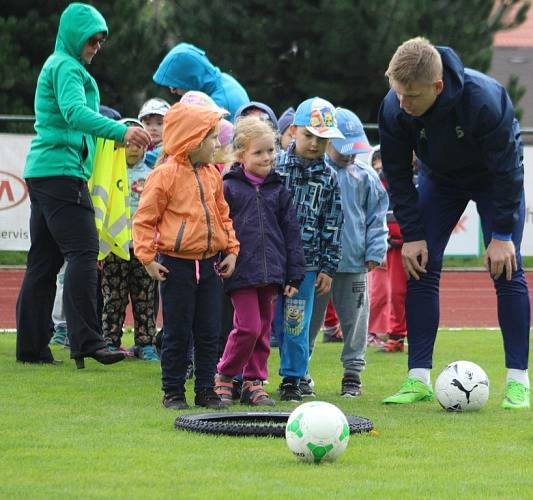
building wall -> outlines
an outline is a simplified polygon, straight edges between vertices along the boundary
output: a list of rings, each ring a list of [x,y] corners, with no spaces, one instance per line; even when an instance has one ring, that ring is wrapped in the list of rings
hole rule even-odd
[[[517,105],[523,110],[523,114],[521,122],[522,127],[533,127],[533,47],[495,47],[491,67],[489,74],[505,86],[507,85],[511,75],[516,74],[519,78],[519,83],[527,88],[526,92]]]

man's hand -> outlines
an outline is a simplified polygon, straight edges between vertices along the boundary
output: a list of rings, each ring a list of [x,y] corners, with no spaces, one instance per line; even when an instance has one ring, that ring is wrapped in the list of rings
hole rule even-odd
[[[426,267],[428,260],[428,252],[426,240],[419,240],[417,241],[407,242],[403,244],[402,251],[402,260],[404,269],[407,274],[417,280],[420,280],[420,273],[426,273]]]
[[[505,269],[505,275],[507,280],[512,280],[512,272],[517,270],[517,263],[514,243],[511,241],[498,240],[493,238],[487,248],[484,258],[484,263],[485,267],[490,273],[492,278],[496,280],[500,277]]]
[[[235,254],[230,253],[222,260],[218,266],[218,270],[222,278],[229,278],[233,273],[235,269],[235,265],[237,257]]]
[[[166,274],[169,272],[167,268],[160,264],[156,261],[153,261],[148,264],[144,266],[147,272],[152,279],[159,281],[166,281]]]
[[[286,285],[284,289],[283,295],[289,298],[290,298],[297,294],[298,293],[298,289],[292,286],[288,285]]]
[[[130,126],[127,130],[124,137],[124,141],[125,145],[132,143],[142,148],[147,148],[151,142],[151,138],[148,132],[142,128],[137,126]]]
[[[326,293],[330,292],[332,282],[332,278],[328,275],[324,273],[319,273],[316,280],[315,285],[315,289],[316,287],[315,293],[319,296]]]

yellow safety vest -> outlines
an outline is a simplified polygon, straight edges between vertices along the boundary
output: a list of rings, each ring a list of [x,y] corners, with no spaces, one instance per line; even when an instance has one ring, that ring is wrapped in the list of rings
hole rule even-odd
[[[130,260],[131,224],[127,167],[124,147],[115,148],[115,141],[97,138],[93,172],[89,183],[89,187],[95,211],[95,221],[99,237],[99,249],[98,260],[103,260],[111,252],[125,260]]]

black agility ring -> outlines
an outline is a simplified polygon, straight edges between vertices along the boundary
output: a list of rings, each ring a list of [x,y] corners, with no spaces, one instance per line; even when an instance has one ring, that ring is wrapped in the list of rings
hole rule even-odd
[[[280,437],[285,437],[285,428],[291,412],[236,412],[232,413],[208,413],[179,415],[175,421],[175,428],[195,432],[209,434],[233,436]],[[350,434],[368,432],[373,429],[373,423],[368,419],[356,416],[347,416],[348,423],[350,428]]]

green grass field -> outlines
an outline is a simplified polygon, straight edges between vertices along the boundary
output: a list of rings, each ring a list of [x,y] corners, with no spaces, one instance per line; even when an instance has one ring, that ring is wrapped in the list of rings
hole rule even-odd
[[[379,401],[396,390],[406,373],[406,354],[368,353],[368,366],[363,377],[364,395],[355,401],[338,397],[341,374],[338,344],[319,344],[310,369],[317,385],[318,398],[338,405],[345,413],[372,418],[379,435],[352,435],[348,449],[335,464],[309,465],[298,463],[287,448],[283,439],[214,437],[173,430],[175,413],[161,407],[159,365],[131,360],[108,368],[88,359],[86,370],[76,370],[64,348],[54,348],[55,355],[67,362],[61,367],[20,365],[14,362],[15,334],[0,334],[0,498],[104,498],[109,499],[188,498],[291,498],[532,498],[533,492],[533,428],[531,411],[509,412],[500,408],[505,376],[500,332],[487,330],[443,331],[438,335],[433,380],[448,362],[464,358],[480,364],[488,373],[492,387],[488,404],[477,413],[452,414],[442,411],[437,402],[386,408]],[[271,379],[267,389],[273,393],[278,382],[276,351],[271,358]],[[279,404],[275,409],[290,410],[295,405]],[[192,387],[187,392],[191,401]],[[124,341],[131,344],[131,335]]]

